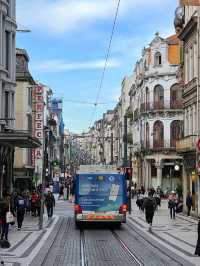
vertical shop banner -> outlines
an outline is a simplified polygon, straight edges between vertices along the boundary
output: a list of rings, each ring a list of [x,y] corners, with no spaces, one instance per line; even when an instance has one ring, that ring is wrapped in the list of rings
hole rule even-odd
[[[43,91],[43,87],[39,85],[36,86],[35,95],[35,133],[35,137],[39,139],[42,144],[43,144],[44,133],[43,129],[44,127],[44,100]],[[43,155],[43,145],[42,146],[36,149],[35,152],[35,159],[42,159]]]

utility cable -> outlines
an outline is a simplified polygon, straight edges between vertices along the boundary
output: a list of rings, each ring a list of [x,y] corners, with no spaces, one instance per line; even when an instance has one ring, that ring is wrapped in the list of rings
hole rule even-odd
[[[94,109],[92,113],[90,125],[91,128],[93,122],[94,116],[96,112],[96,108],[98,104],[98,102],[102,88],[105,75],[105,72],[108,64],[108,60],[110,55],[111,46],[115,29],[116,24],[119,11],[119,8],[121,0],[118,0],[118,2],[115,14],[112,30],[111,34],[107,51],[105,59],[105,62],[103,70],[100,81],[97,93],[97,96],[95,102]]]

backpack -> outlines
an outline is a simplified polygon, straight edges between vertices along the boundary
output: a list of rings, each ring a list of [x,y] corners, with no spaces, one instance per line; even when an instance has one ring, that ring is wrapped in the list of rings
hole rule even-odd
[[[145,202],[145,209],[152,210],[156,209],[155,208],[155,200],[152,198],[147,198]]]
[[[25,209],[26,205],[25,203],[25,199],[23,198],[19,198],[17,201],[18,209]]]

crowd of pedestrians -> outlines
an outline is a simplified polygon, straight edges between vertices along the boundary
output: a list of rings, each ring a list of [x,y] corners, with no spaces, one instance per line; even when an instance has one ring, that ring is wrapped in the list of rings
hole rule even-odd
[[[0,246],[3,248],[9,248],[10,246],[8,239],[9,229],[9,225],[14,225],[16,221],[17,230],[20,231],[23,225],[24,218],[26,214],[26,216],[39,217],[41,210],[41,196],[42,198],[41,190],[36,189],[31,192],[16,192],[10,193],[6,191],[3,192],[0,201]],[[55,199],[53,194],[50,188],[46,188],[44,195],[44,206],[46,207],[48,218],[51,218],[53,215],[53,209],[55,206]]]

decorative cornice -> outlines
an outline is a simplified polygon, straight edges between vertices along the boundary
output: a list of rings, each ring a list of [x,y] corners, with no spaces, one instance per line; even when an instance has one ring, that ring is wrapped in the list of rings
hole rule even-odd
[[[192,16],[191,18],[184,28],[181,32],[178,37],[179,37],[180,40],[185,41],[190,34],[191,36],[191,34],[194,30],[196,26],[197,28],[197,23],[198,19],[197,16]]]

